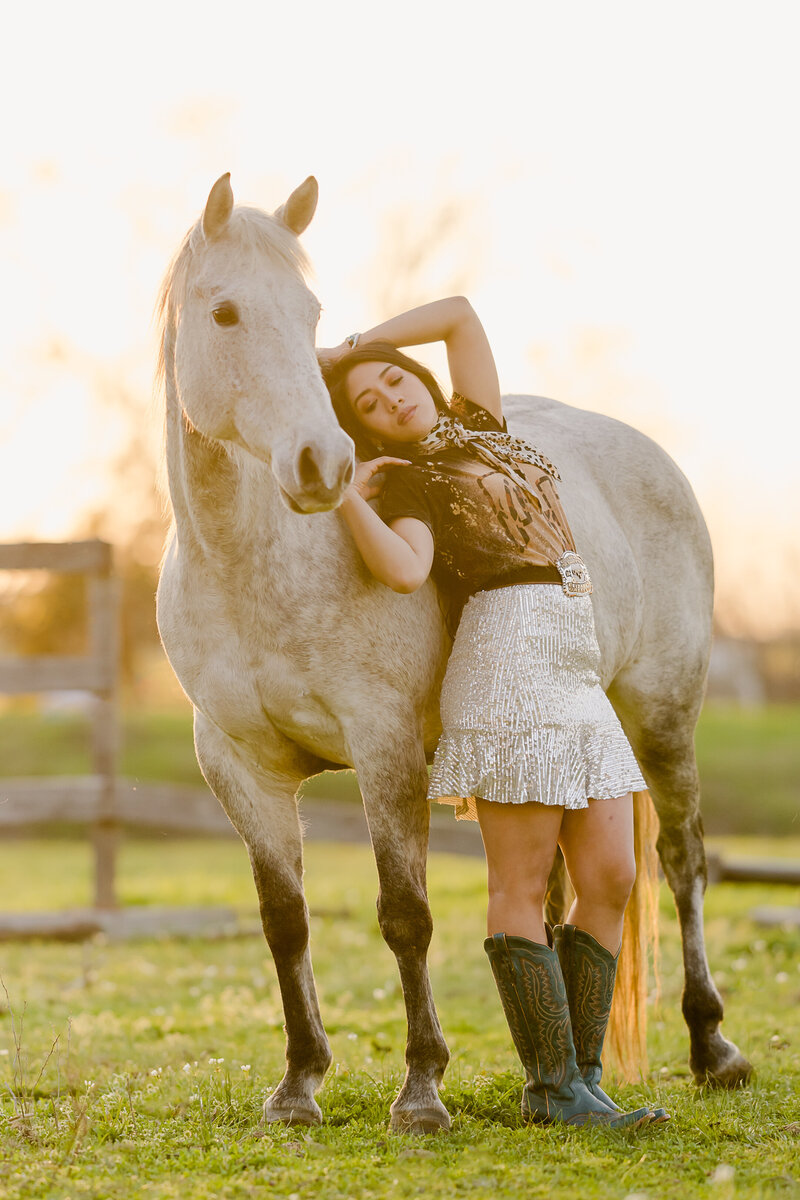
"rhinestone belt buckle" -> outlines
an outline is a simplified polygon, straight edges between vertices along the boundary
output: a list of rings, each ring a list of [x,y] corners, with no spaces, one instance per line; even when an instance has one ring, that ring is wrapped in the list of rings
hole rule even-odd
[[[593,585],[586,564],[576,552],[568,551],[561,555],[555,564],[561,576],[563,592],[568,596],[573,596],[593,593]]]

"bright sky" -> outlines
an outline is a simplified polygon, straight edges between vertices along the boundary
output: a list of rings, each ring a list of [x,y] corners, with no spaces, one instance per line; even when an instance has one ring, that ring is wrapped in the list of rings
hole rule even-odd
[[[122,387],[147,415],[154,350],[150,320],[155,293],[169,258],[218,175],[230,169],[236,198],[273,210],[309,172],[320,180],[320,210],[303,240],[316,267],[315,287],[325,308],[319,341],[327,345],[388,315],[398,243],[436,241],[432,260],[416,281],[421,301],[457,283],[471,298],[492,340],[504,390],[547,394],[622,417],[661,441],[689,476],[706,511],[716,548],[720,593],[749,626],[767,632],[800,621],[797,328],[800,267],[800,176],[796,170],[799,10],[793,0],[675,0],[667,6],[624,0],[493,0],[407,0],[400,6],[354,0],[293,4],[141,2],[125,7],[78,2],[19,5],[4,20],[5,61],[0,87],[6,124],[0,178],[0,242],[4,319],[0,324],[0,538],[66,536],[114,487],[112,464],[127,425],[109,396]],[[435,234],[444,205],[454,214],[449,235]]]

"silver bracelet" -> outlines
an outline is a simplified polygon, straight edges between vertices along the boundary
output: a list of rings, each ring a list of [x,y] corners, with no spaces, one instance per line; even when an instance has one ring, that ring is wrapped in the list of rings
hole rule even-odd
[[[356,332],[344,338],[351,350],[354,350],[357,346],[361,336],[361,332]]]

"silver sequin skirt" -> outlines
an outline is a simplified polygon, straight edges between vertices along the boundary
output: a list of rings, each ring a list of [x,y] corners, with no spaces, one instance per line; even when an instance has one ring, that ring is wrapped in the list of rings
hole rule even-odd
[[[600,653],[596,637],[591,599],[588,595],[567,597],[559,586],[550,584],[523,584],[476,593],[464,608],[444,680],[441,699],[443,732],[434,757],[428,799],[456,805],[455,817],[476,820],[475,797],[502,803],[536,802],[573,809],[587,808],[589,799],[613,798],[646,787],[628,741],[601,685],[599,674]]]

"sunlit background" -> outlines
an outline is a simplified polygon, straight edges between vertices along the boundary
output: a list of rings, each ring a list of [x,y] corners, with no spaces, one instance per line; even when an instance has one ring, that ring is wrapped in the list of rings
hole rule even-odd
[[[0,169],[0,252],[2,256],[0,540],[65,538],[97,531],[128,547],[144,567],[157,562],[161,518],[152,487],[161,424],[150,394],[155,351],[151,315],[160,276],[216,177],[229,169],[237,199],[273,209],[311,172],[320,180],[320,208],[305,237],[324,311],[318,340],[329,345],[412,304],[457,291],[469,294],[494,344],[503,390],[545,394],[625,419],[661,442],[689,476],[708,519],[716,552],[720,628],[762,638],[800,626],[797,339],[800,193],[796,163],[798,92],[796,6],[792,3],[507,2],[253,3],[226,6],[197,3],[20,5],[4,17],[3,148]]]

